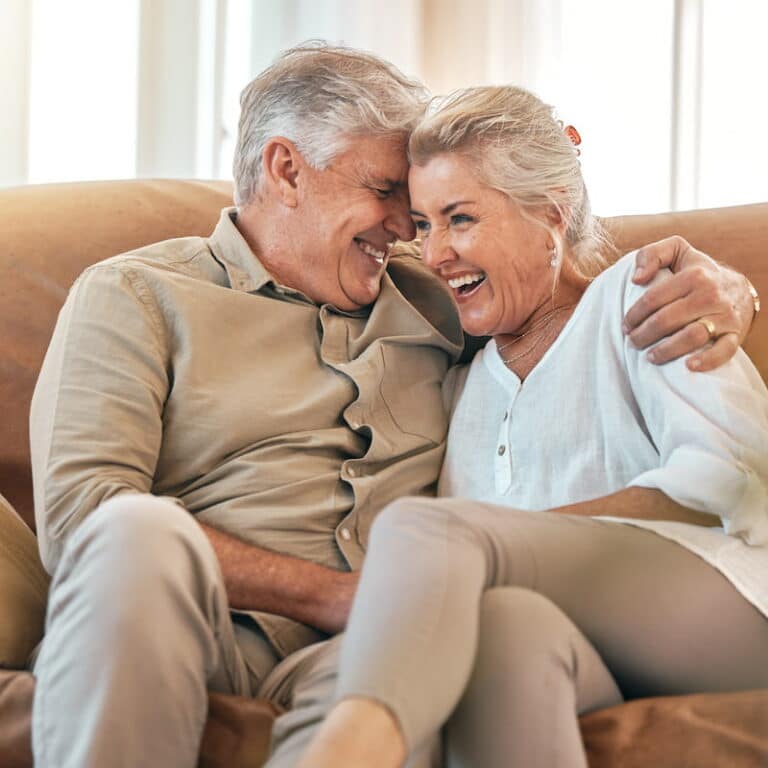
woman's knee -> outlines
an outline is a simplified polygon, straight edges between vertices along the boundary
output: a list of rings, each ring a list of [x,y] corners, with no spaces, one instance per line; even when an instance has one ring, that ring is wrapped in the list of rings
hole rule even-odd
[[[479,654],[486,663],[494,665],[500,664],[505,668],[519,664],[527,668],[534,664],[573,664],[572,641],[580,632],[567,616],[548,598],[532,590],[516,587],[499,587],[485,591],[480,605],[479,636]]]
[[[584,634],[558,606],[542,594],[524,588],[504,587],[485,591],[481,605],[478,647],[473,685],[486,688],[500,678],[518,687],[522,693],[543,686],[551,686],[574,699],[580,712],[618,703],[622,700],[621,694],[605,664]]]
[[[460,529],[472,530],[471,516],[462,514],[462,504],[458,504],[453,500],[433,499],[425,497],[404,497],[391,503],[381,511],[374,521],[371,531],[371,539],[393,536],[397,538],[406,533],[415,533],[429,537],[439,536],[443,537]]]

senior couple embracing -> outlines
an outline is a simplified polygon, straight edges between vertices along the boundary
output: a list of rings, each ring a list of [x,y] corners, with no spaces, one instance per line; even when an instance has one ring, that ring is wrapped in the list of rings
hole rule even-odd
[[[756,307],[746,281],[675,239],[616,260],[590,209],[575,146],[549,106],[519,87],[473,88],[427,105],[425,89],[373,55],[312,44],[288,51],[244,90],[235,165],[236,207],[224,211],[212,236],[163,242],[94,265],[77,280],[60,315],[33,399],[31,431],[36,514],[43,563],[53,576],[44,642],[37,663],[32,745],[41,766],[194,766],[206,709],[206,689],[268,697],[291,706],[277,721],[270,766],[382,765],[584,766],[577,714],[637,696],[768,687],[768,479],[768,393],[740,347]],[[463,335],[491,338],[462,368]],[[416,237],[421,241],[421,261],[392,249]]]

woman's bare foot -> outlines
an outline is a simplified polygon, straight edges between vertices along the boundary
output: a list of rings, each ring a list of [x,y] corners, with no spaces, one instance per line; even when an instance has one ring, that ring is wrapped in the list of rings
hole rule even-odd
[[[338,703],[330,712],[314,737],[309,747],[298,764],[297,768],[393,768],[400,768],[406,759],[405,743],[398,724],[389,710],[373,700],[362,698],[349,698]]]

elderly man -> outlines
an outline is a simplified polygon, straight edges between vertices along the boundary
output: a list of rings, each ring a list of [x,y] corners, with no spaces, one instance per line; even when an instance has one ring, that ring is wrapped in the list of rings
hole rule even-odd
[[[450,298],[413,259],[388,259],[390,245],[415,235],[408,212],[406,142],[410,127],[424,106],[426,91],[380,59],[353,50],[311,46],[290,50],[245,89],[235,167],[237,208],[225,210],[211,238],[170,240],[92,266],[77,280],[63,308],[35,392],[31,421],[36,516],[43,562],[53,575],[46,636],[35,670],[38,678],[33,725],[34,753],[39,766],[194,766],[206,712],[206,689],[249,695],[267,695],[296,706],[279,728],[285,735],[311,722],[318,681],[332,670],[333,644],[316,642],[344,627],[372,518],[398,495],[431,494],[440,466],[446,429],[440,380],[460,353],[464,339]],[[720,331],[740,340],[751,321],[751,301],[739,278],[709,266],[723,299],[710,307],[678,301],[659,329],[674,331],[704,313],[723,315]],[[657,306],[689,291],[684,269],[667,290]],[[673,246],[649,251],[651,263],[675,258]]]

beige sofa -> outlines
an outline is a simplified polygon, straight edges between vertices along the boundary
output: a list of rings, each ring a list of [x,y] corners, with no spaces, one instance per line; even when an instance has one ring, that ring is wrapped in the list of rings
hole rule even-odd
[[[35,682],[23,666],[41,635],[47,579],[36,557],[27,426],[28,409],[34,383],[59,309],[75,276],[91,263],[129,249],[168,237],[210,233],[221,207],[230,204],[230,184],[164,180],[105,182],[29,187],[0,191],[0,426],[0,491],[11,505],[0,504],[0,669],[0,712],[0,767],[31,766],[29,711]],[[582,717],[582,727],[592,766],[646,767],[725,766],[732,768],[768,766],[768,690],[742,693],[641,700]],[[622,252],[673,232],[683,235],[700,248],[746,272],[763,296],[768,298],[768,203],[724,209],[608,219],[607,224]],[[208,724],[201,751],[201,766],[259,766],[266,746],[273,710],[266,704],[228,697],[212,697]],[[768,382],[768,312],[753,326],[746,349]]]

